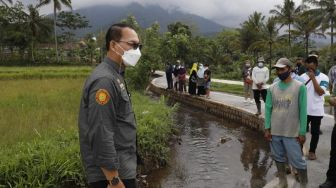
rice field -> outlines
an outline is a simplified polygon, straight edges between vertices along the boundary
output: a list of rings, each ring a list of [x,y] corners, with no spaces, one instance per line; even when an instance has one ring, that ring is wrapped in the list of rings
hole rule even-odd
[[[0,67],[0,148],[0,187],[85,187],[85,176],[82,169],[79,152],[77,120],[82,87],[86,77],[92,69],[91,67]],[[139,151],[148,161],[160,161],[166,159],[169,150],[168,141],[173,129],[172,117],[174,108],[166,106],[164,99],[156,101],[138,92],[132,92],[132,100],[137,119]]]

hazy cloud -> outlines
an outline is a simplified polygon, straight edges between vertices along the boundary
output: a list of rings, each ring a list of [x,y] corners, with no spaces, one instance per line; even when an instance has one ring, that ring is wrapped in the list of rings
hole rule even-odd
[[[245,20],[247,19],[247,17],[255,11],[261,12],[265,15],[269,15],[269,10],[273,9],[275,5],[284,3],[282,0],[93,0],[72,0],[73,9],[77,9],[89,6],[95,5],[110,4],[118,6],[126,5],[130,3],[135,2],[139,3],[143,5],[158,5],[165,9],[170,10],[177,10],[198,15],[212,20],[223,25],[232,27],[236,27]],[[42,10],[43,13],[52,13],[52,6],[49,7],[44,7]],[[32,3],[37,2],[37,0],[24,0],[25,3]],[[293,0],[298,6],[302,0]]]

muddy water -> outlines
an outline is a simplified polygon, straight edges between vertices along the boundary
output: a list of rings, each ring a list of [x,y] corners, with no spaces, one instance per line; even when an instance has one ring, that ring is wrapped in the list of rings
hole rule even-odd
[[[151,188],[178,188],[182,187],[191,188],[242,188],[246,187],[259,188],[263,187],[268,181],[274,178],[275,168],[272,162],[268,145],[263,139],[262,134],[258,132],[232,122],[229,122],[207,114],[200,110],[190,109],[182,105],[179,110],[176,118],[178,125],[181,129],[180,142],[175,145],[171,152],[171,159],[169,162],[168,167],[158,170],[152,172],[147,179]]]

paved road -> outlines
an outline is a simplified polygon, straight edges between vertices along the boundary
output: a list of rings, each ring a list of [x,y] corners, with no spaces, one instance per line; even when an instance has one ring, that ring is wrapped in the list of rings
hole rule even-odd
[[[313,161],[308,161],[309,186],[309,187],[316,188],[321,183],[325,180],[325,175],[327,168],[328,170],[330,147],[330,142],[332,127],[333,129],[334,119],[332,115],[326,115],[322,120],[321,131],[322,129],[323,133],[320,137],[320,139],[316,153],[317,155],[317,160]],[[244,103],[244,98],[239,96],[234,95],[221,92],[210,92],[210,100],[218,102],[225,104],[234,106],[252,113],[256,113],[256,108],[255,104],[248,104]],[[153,80],[152,83],[158,87],[167,88],[166,78],[163,76]],[[304,147],[309,148],[310,139],[311,137],[309,132],[307,135],[307,141]],[[264,111],[264,107],[262,107],[262,111]]]

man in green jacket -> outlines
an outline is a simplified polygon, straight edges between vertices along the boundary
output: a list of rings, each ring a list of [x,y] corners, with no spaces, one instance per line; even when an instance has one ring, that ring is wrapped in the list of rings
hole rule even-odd
[[[278,187],[283,188],[287,187],[286,169],[285,165],[288,161],[298,171],[301,188],[306,188],[308,183],[307,172],[307,165],[302,152],[301,148],[305,141],[307,117],[307,94],[305,85],[303,83],[293,79],[290,75],[293,65],[287,58],[282,58],[277,61],[273,68],[275,68],[278,76],[281,81],[275,83],[271,85],[267,92],[265,108],[265,137],[270,143],[272,154],[278,170],[279,183]]]

